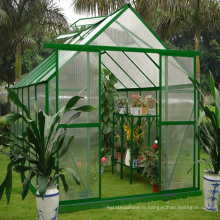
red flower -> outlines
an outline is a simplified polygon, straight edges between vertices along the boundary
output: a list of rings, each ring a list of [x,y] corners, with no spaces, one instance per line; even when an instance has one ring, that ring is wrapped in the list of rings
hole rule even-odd
[[[142,156],[141,159],[142,160],[145,158]]]
[[[150,151],[148,151],[147,154],[150,154]]]
[[[156,151],[157,147],[157,144],[154,144],[153,146],[153,150],[154,148]]]
[[[137,98],[137,95],[131,95],[132,98]]]

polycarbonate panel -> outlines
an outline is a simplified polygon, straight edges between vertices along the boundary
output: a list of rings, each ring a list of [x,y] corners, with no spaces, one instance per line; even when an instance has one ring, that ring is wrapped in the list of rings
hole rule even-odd
[[[30,85],[37,82],[42,76],[46,74],[49,69],[52,68],[52,65],[55,65],[55,53],[53,53],[40,64],[35,68],[26,76],[17,83],[15,84],[14,88],[17,88],[25,86]]]
[[[63,39],[73,37],[79,34],[77,33],[71,33],[67,34],[64,34],[60,35],[54,39],[60,40],[58,39]]]
[[[112,45],[113,42],[118,46],[137,47],[148,48],[165,49],[163,45],[160,42],[142,22],[134,13],[129,7],[118,19],[114,22],[102,33],[91,43],[94,45],[103,45],[107,46]]]
[[[76,106],[89,105],[95,106],[95,107],[99,108],[99,54],[95,52],[85,52],[59,51],[59,62],[60,60],[60,54],[62,55],[61,59],[64,57],[69,57],[69,60],[64,63],[60,63],[59,70],[59,108],[63,107],[71,97],[78,95],[84,97],[84,99],[80,99]],[[80,117],[77,119],[77,123],[99,123],[99,111],[97,110],[89,113],[82,112]],[[69,123],[70,116],[72,115],[72,112],[65,114],[62,120],[62,123]],[[75,55],[72,54],[75,53]]]
[[[37,85],[37,101],[39,110],[41,110],[45,112],[45,100],[46,96],[45,89],[45,84],[41,84]]]
[[[67,167],[73,169],[76,173],[80,180],[80,185],[77,185],[72,177],[71,173],[66,172],[68,171],[63,170],[65,173],[66,181],[69,187],[67,195],[64,190],[63,185],[60,180],[59,188],[60,194],[60,200],[62,201],[66,200],[70,200],[90,198],[94,198],[99,197],[99,128],[68,128],[66,137],[63,147],[67,144],[69,137],[74,136],[75,137],[68,151],[61,159],[59,163],[60,168]]]
[[[178,85],[191,84],[193,83],[189,80],[189,76],[193,78],[194,78],[194,69],[193,64],[194,66],[194,58],[188,57],[190,58],[175,57],[169,56],[162,56],[162,85],[165,86],[166,72],[167,70],[168,72],[168,76],[167,81],[169,86],[174,85]],[[183,60],[184,62],[181,61]]]
[[[136,64],[127,56],[123,52],[113,51],[108,51],[107,53],[111,56],[111,60],[112,58],[120,67],[122,69],[128,74],[138,86],[142,88],[150,87],[154,86],[152,84],[147,77],[148,74],[144,74],[143,72],[139,70]],[[142,54],[143,56],[146,54]]]
[[[188,77],[194,75],[194,68],[191,62],[194,62],[194,58],[170,57],[162,56],[162,75],[163,73],[162,82],[163,88],[162,95],[162,121],[194,121],[194,88],[192,83]],[[182,60],[184,60],[185,64],[183,64]],[[186,62],[188,59],[188,63]]]
[[[30,86],[32,87],[29,87],[30,102],[30,111],[29,109],[30,113],[31,118],[35,120],[35,111],[34,107],[35,97],[35,86]]]
[[[110,57],[106,54],[102,54],[101,61],[119,80],[128,88],[138,88],[138,87],[126,74]]]
[[[169,125],[167,126],[162,126],[161,149],[161,189],[164,190],[177,189],[193,187],[193,170],[187,174],[187,171],[191,168],[193,164],[194,148],[194,125]]]
[[[111,15],[110,15],[105,19],[95,28],[94,29],[91,33],[82,40],[79,44],[83,45],[87,43],[89,41],[97,34],[107,25],[109,25],[107,24],[113,20],[111,19],[115,19],[113,18],[118,15],[121,11],[120,9],[119,11]]]
[[[154,84],[153,86],[151,82],[150,85],[150,87],[156,86],[159,87],[159,67],[154,64],[156,63],[158,66],[159,54],[148,53],[148,54],[143,53],[131,52],[126,52],[126,53],[129,57],[138,67],[153,83]],[[154,61],[155,63],[150,59],[151,57]]]
[[[56,112],[56,77],[53,77],[49,82],[49,113],[50,115],[54,115]]]
[[[95,17],[80,19],[72,25],[71,26],[73,27],[78,26],[93,25],[94,25],[106,18],[105,16],[103,17]]]
[[[167,92],[167,98],[169,99],[166,99],[166,91],[162,90],[162,120],[165,121],[194,121],[194,90],[190,89],[177,89],[175,90],[170,88]]]

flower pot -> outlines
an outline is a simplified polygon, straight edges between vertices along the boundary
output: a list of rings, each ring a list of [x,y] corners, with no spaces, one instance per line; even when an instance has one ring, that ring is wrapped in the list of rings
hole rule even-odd
[[[142,107],[141,110],[141,114],[143,115],[147,115],[147,107]]]
[[[155,109],[149,109],[149,115],[155,115]]]
[[[111,164],[111,156],[109,155],[105,157],[107,158],[106,159],[105,166],[110,166]]]
[[[133,162],[132,166],[133,164],[133,167],[138,167],[138,159],[134,159]]]
[[[37,189],[36,196],[36,203],[38,215],[39,220],[43,219],[46,220],[56,220],[58,212],[59,202],[59,192],[57,188],[56,184],[53,185],[48,187],[45,194],[44,199],[41,198],[39,194],[39,192]]]
[[[207,173],[207,171],[205,171],[205,173],[203,177],[203,181],[204,197],[204,209],[208,211],[218,211],[218,203],[220,192],[220,174],[215,174]]]
[[[159,192],[159,184],[152,184],[152,188],[154,193]]]
[[[126,107],[122,106],[120,107],[119,108],[119,113],[121,114],[125,114],[125,108]]]
[[[101,173],[104,173],[104,166],[102,164],[101,169]]]
[[[141,111],[140,107],[131,107],[131,114],[136,115],[140,115],[140,109]]]
[[[129,166],[130,166],[130,149],[128,148],[126,152],[125,160],[125,164]]]

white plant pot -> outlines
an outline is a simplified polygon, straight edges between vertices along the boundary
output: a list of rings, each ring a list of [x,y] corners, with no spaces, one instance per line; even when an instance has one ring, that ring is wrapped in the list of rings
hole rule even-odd
[[[38,215],[39,220],[56,220],[57,218],[59,203],[59,192],[56,185],[54,183],[54,185],[47,188],[46,193],[43,200],[39,195],[39,191],[37,189],[36,196],[36,203]]]
[[[205,170],[205,173],[203,177],[203,181],[204,197],[204,209],[208,211],[218,211],[218,203],[220,192],[220,174],[213,174],[207,173]]]
[[[131,114],[136,115],[140,115],[141,111],[141,108],[139,107],[131,107]]]
[[[149,109],[149,115],[155,115],[155,109]]]
[[[119,107],[119,113],[121,114],[125,114],[125,107],[123,106],[121,107]]]
[[[111,164],[111,156],[109,155],[105,157],[107,158],[106,159],[105,166],[110,166]]]
[[[128,148],[126,152],[125,159],[125,164],[128,166],[130,166],[130,149]]]

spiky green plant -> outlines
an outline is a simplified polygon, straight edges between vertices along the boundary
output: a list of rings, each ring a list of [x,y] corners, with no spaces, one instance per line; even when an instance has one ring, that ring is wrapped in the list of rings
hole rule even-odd
[[[16,135],[9,131],[12,137],[8,143],[1,143],[0,151],[3,151],[3,147],[9,148],[8,152],[5,149],[4,153],[10,157],[10,161],[7,167],[7,173],[4,180],[0,186],[0,201],[3,195],[5,189],[6,193],[7,201],[9,204],[12,187],[12,170],[21,173],[21,179],[23,184],[22,199],[24,199],[27,195],[32,178],[36,176],[38,180],[38,189],[41,197],[44,198],[47,186],[56,181],[59,176],[67,193],[68,190],[68,186],[66,182],[63,170],[69,171],[78,185],[80,181],[75,171],[70,168],[60,168],[56,162],[64,156],[72,142],[75,136],[71,136],[66,142],[66,134],[68,125],[72,123],[80,116],[81,112],[90,112],[96,109],[88,104],[80,107],[74,107],[79,100],[84,97],[74,96],[68,101],[65,107],[61,108],[57,113],[52,116],[48,115],[41,110],[38,110],[37,102],[35,102],[35,108],[36,120],[30,117],[30,113],[26,106],[22,104],[15,92],[10,89],[7,89],[12,102],[24,112],[23,115],[18,113],[12,112],[8,114],[3,118],[10,124],[22,119],[26,125],[22,135]],[[68,124],[64,127],[60,128],[58,127],[62,117],[65,113],[73,111]],[[27,174],[27,178],[24,178],[25,171]],[[59,152],[59,156],[57,158],[57,152]],[[29,165],[28,167],[26,161]]]

